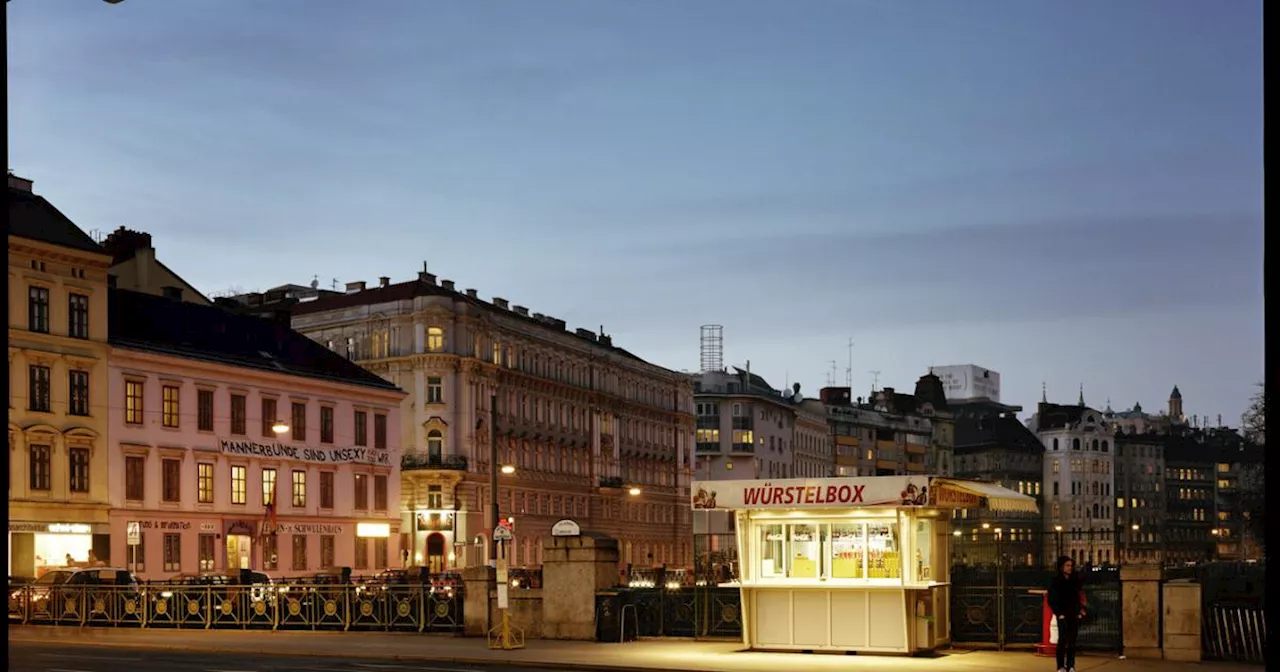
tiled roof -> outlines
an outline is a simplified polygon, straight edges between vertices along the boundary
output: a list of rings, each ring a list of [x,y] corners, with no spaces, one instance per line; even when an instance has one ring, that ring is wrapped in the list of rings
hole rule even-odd
[[[270,319],[239,314],[217,307],[177,301],[144,293],[112,288],[109,294],[109,340],[113,345],[218,363],[388,390],[398,390],[396,386],[280,323]]]
[[[107,255],[106,251],[86,233],[44,198],[27,190],[10,187],[8,203],[9,235],[40,241],[74,249]]]

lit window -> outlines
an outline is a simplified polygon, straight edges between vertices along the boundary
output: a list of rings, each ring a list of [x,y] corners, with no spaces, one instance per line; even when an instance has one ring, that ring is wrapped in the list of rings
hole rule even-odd
[[[443,329],[436,327],[429,327],[427,331],[427,349],[431,352],[438,352],[444,350],[444,334]]]
[[[164,427],[171,428],[178,428],[180,424],[179,419],[179,399],[180,389],[176,386],[165,385],[162,389],[162,423]]]

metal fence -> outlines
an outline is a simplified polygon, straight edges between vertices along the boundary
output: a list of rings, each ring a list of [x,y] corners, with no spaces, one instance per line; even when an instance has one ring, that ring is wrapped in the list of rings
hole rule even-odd
[[[1193,580],[1201,587],[1202,631],[1203,652],[1206,659],[1252,663],[1265,663],[1266,640],[1265,597],[1265,562],[1251,563],[1220,562],[1165,570],[1164,580]]]
[[[220,585],[206,586],[148,584],[137,588],[125,586],[49,586],[9,585],[9,622],[13,624],[205,629],[330,630],[339,631],[370,630],[424,632],[459,632],[463,631],[463,589],[408,585],[381,586],[278,584],[268,587]]]

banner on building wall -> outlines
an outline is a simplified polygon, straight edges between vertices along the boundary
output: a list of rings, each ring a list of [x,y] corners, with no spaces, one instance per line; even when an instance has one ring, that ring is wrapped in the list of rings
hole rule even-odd
[[[322,464],[368,464],[376,466],[391,466],[390,454],[386,451],[361,447],[339,448],[317,448],[292,446],[279,443],[258,443],[253,441],[220,439],[220,449],[223,454],[272,459],[282,459]]]
[[[699,510],[772,509],[789,509],[847,507],[884,507],[923,506],[928,503],[928,476],[885,476],[884,477],[719,481],[695,481],[692,488],[692,508]]]

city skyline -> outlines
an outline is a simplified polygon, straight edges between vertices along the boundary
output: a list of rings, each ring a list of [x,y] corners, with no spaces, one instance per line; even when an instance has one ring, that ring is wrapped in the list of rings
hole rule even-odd
[[[814,3],[803,17],[766,3],[644,8],[585,4],[451,6],[388,2],[369,8],[338,4],[27,3],[6,7],[11,24],[11,168],[86,230],[126,226],[154,234],[159,254],[204,292],[295,283],[410,278],[425,258],[434,274],[584,327],[603,327],[622,346],[660,366],[696,371],[700,324],[725,324],[726,364],[746,364],[777,387],[798,380],[814,396],[834,361],[842,385],[852,337],[854,391],[880,385],[908,391],[930,365],[974,363],[1002,372],[1005,400],[1032,412],[1046,384],[1050,402],[1074,403],[1080,384],[1091,407],[1162,409],[1174,384],[1186,395],[1186,413],[1237,423],[1262,374],[1261,245],[1261,3],[1210,6],[1193,2],[989,4],[959,10],[946,4]]]

